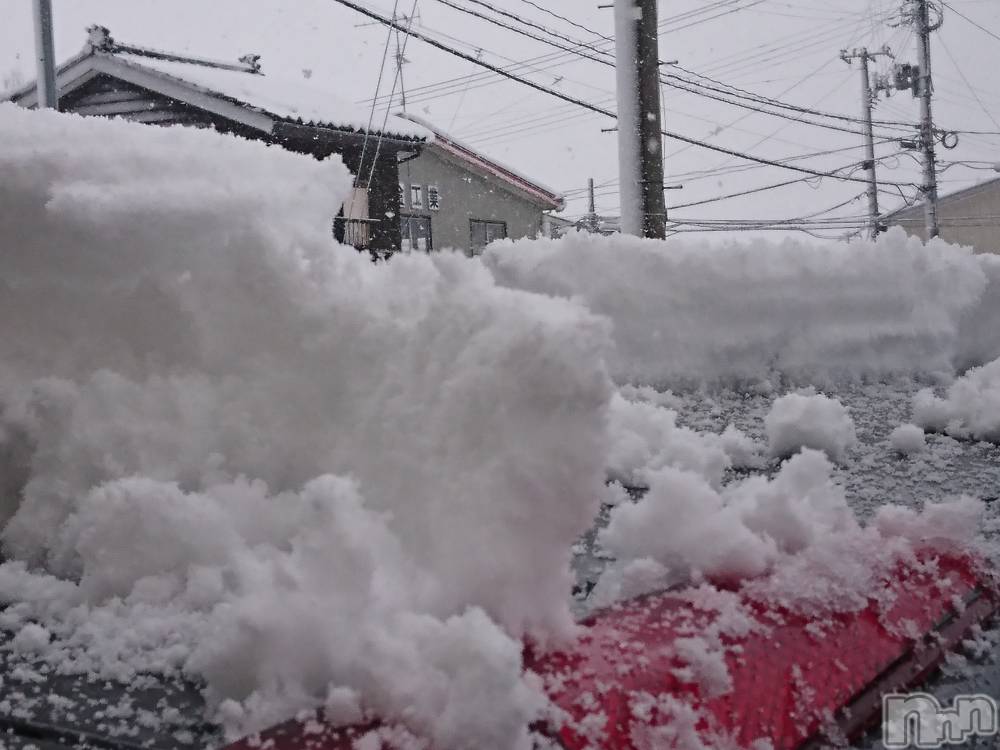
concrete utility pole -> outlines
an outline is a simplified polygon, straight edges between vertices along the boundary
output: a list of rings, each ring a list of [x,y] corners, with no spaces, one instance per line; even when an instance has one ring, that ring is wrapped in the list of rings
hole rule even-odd
[[[879,218],[878,192],[872,119],[872,111],[873,99],[869,67],[869,62],[879,55],[892,56],[887,46],[880,50],[871,54],[866,48],[856,49],[849,53],[845,50],[841,50],[841,58],[849,64],[855,59],[859,59],[861,63],[862,91],[862,113],[864,121],[865,151],[864,167],[868,174],[869,186],[867,192],[871,239],[876,239],[880,231]]]
[[[932,111],[932,98],[933,90],[931,60],[930,37],[932,31],[940,27],[940,23],[931,26],[928,0],[912,0],[916,6],[915,10],[918,41],[919,69],[919,86],[918,90],[921,101],[920,145],[923,155],[923,180],[922,191],[924,195],[925,219],[926,232],[928,239],[939,236],[938,217],[937,213],[938,195],[936,172],[935,139]]]
[[[599,225],[596,209],[594,185],[594,178],[588,178],[588,212],[586,217],[585,224],[588,232],[595,233],[598,231]]]
[[[58,109],[58,95],[55,76],[55,56],[53,38],[53,28],[51,0],[34,0],[34,15],[35,41],[37,65],[37,78],[36,91],[38,108]]]
[[[621,228],[623,233],[659,239],[666,238],[666,208],[664,194],[663,143],[660,109],[660,90],[656,0],[614,0],[617,79],[619,166],[621,209]]]

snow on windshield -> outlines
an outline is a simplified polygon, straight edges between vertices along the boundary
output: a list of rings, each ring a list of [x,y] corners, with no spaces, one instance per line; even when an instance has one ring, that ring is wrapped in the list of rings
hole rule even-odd
[[[539,684],[522,673],[522,637],[546,647],[573,638],[571,550],[607,500],[615,503],[598,540],[618,558],[595,588],[595,601],[609,602],[671,583],[732,581],[755,575],[755,595],[823,614],[860,606],[886,571],[921,547],[972,542],[982,506],[968,497],[927,510],[890,509],[862,528],[821,449],[843,461],[855,444],[855,424],[843,404],[816,393],[785,396],[767,427],[770,444],[730,423],[715,431],[678,424],[677,407],[702,392],[663,393],[698,381],[763,395],[790,381],[853,382],[889,375],[948,377],[959,367],[996,358],[986,321],[997,319],[994,267],[964,251],[890,235],[878,243],[818,248],[800,243],[704,246],[585,236],[496,244],[483,261],[453,253],[411,254],[376,264],[329,237],[330,219],[352,185],[338,159],[321,162],[212,132],[91,120],[1,106],[0,161],[0,453],[7,561],[0,566],[3,627],[17,632],[10,648],[63,669],[128,680],[145,671],[182,673],[203,683],[211,717],[235,737],[322,704],[335,722],[375,715],[404,723],[443,747],[527,748],[530,723],[547,712]],[[984,367],[932,406],[945,422],[913,417],[923,428],[976,430],[966,403],[993,390],[992,370]],[[719,692],[729,685],[717,652],[721,631],[684,644],[692,678]],[[795,455],[767,476],[731,477],[767,465],[768,455]],[[719,627],[743,627],[747,615],[735,611]],[[621,486],[649,490],[635,502]]]

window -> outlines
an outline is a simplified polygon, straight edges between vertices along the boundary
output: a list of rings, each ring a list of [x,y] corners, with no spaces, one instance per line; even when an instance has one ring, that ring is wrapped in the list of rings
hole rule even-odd
[[[495,240],[502,239],[507,237],[507,227],[506,222],[498,221],[487,221],[472,219],[470,223],[471,253],[475,255],[480,254],[487,245]]]
[[[405,186],[401,181],[399,184],[398,200],[400,208],[405,207]]]
[[[440,194],[439,189],[435,186],[427,186],[427,200],[428,208],[435,211],[440,209]]]
[[[426,216],[419,216],[405,215],[400,217],[401,223],[401,251],[406,252],[419,251],[428,252],[433,249],[431,230],[431,218]]]
[[[423,208],[423,193],[421,185],[411,185],[410,190],[410,204],[411,208]]]

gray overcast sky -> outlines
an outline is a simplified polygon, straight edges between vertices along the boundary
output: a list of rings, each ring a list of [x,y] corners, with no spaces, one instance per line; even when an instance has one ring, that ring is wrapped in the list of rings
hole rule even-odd
[[[889,44],[900,61],[916,61],[911,29],[891,25],[898,0],[673,0],[660,2],[661,57],[712,78],[799,105],[856,116],[860,110],[859,73],[837,58],[841,48]],[[88,23],[102,22],[122,41],[230,60],[247,51],[260,52],[265,73],[301,77],[303,69],[360,105],[373,97],[387,31],[331,0],[55,0],[57,49],[60,60],[80,50]],[[615,135],[600,132],[614,122],[492,75],[413,39],[407,44],[404,76],[409,108],[488,154],[559,190],[572,191],[568,216],[585,209],[580,197],[588,175],[597,180],[599,211],[618,212]],[[950,0],[944,25],[933,41],[937,125],[946,128],[1000,132],[1000,90],[995,85],[1000,41],[966,21],[955,10],[1000,36],[1000,0]],[[666,129],[773,160],[841,147],[853,150],[795,162],[819,170],[835,169],[862,159],[859,136],[756,113],[665,87]],[[614,108],[613,69],[559,51],[457,11],[438,0],[417,0],[416,29],[501,66],[521,61],[526,77],[593,103]],[[667,181],[684,184],[684,190],[667,193],[670,204],[687,203],[796,178],[796,174],[667,141]],[[672,212],[674,218],[784,218],[820,212],[864,192],[864,185],[824,180]],[[0,32],[0,77],[33,77],[31,0],[4,0],[5,20]],[[613,34],[612,11],[597,9],[598,0],[531,0],[604,36]],[[528,0],[491,0],[490,5],[579,39],[597,38],[532,6]],[[943,161],[999,160],[1000,136],[963,136],[958,149],[938,152]],[[878,105],[875,118],[910,122],[918,116],[917,102],[902,91]],[[905,154],[880,163],[880,180],[910,183],[920,180],[915,160]],[[991,171],[956,165],[941,173],[942,193],[995,176]],[[865,212],[863,197],[824,215],[847,216]],[[395,0],[356,0],[360,4],[390,15]],[[901,205],[899,194],[880,196],[885,209]],[[879,145],[879,157],[898,153],[898,143]],[[486,8],[469,0],[447,0],[484,13]],[[409,14],[415,0],[398,0],[399,12]],[[392,84],[391,51],[382,93]]]

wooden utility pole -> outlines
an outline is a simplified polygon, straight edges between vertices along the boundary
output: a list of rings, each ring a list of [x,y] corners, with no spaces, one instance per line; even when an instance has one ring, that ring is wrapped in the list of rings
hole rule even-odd
[[[39,109],[45,108],[58,109],[58,95],[55,76],[55,56],[53,38],[53,28],[51,0],[34,0],[34,14],[35,42],[37,66],[37,80],[36,87],[37,105]]]
[[[619,165],[621,209],[621,225],[623,233],[659,239],[665,238],[666,212],[664,192],[663,144],[660,102],[660,90],[656,0],[614,0],[617,79]]]
[[[879,56],[891,56],[891,52],[884,46],[882,50],[872,53],[865,48],[857,49],[850,53],[845,50],[841,50],[841,59],[850,64],[852,60],[859,59],[861,63],[862,93],[862,113],[864,122],[865,154],[864,167],[867,171],[869,184],[867,192],[870,236],[874,241],[880,232],[879,217],[878,191],[872,119],[873,99],[869,67],[869,62]]]

